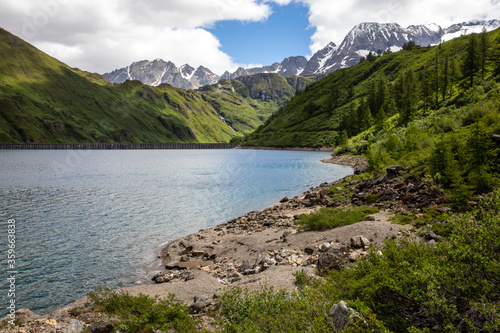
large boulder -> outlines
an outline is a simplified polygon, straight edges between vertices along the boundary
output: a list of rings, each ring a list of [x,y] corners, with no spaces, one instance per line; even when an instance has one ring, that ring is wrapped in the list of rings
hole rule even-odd
[[[355,322],[361,318],[358,312],[351,308],[347,306],[347,305],[343,300],[338,303],[333,305],[326,317],[326,322],[334,327],[336,332],[340,332],[344,330],[345,327],[354,322]]]
[[[94,323],[89,326],[89,332],[92,333],[112,333],[114,330],[114,326],[112,323],[103,321],[99,321]]]
[[[387,172],[387,176],[391,178],[399,176],[401,172],[403,169],[403,167],[398,165],[395,165],[387,167],[386,172]]]
[[[320,274],[322,274],[331,269],[335,269],[339,270],[343,269],[345,265],[345,261],[342,257],[332,253],[328,252],[324,253],[322,253],[318,258],[317,264],[317,268]]]
[[[64,332],[65,333],[81,333],[84,329],[84,324],[76,319],[70,319],[68,323],[68,325]]]

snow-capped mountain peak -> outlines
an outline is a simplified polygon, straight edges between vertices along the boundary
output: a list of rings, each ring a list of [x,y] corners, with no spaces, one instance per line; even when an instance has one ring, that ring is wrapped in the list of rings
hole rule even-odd
[[[435,45],[459,36],[473,32],[479,33],[484,29],[490,31],[500,27],[500,20],[494,20],[484,21],[478,20],[454,24],[445,29],[434,23],[418,25],[411,25],[405,28],[396,23],[387,23],[365,22],[354,26],[345,37],[340,45],[331,42],[311,56],[309,60],[301,56],[287,57],[280,63],[276,62],[271,65],[251,68],[239,67],[233,74],[227,71],[219,77],[207,68],[201,66],[196,69],[187,64],[177,68],[171,61],[167,62],[159,58],[152,61],[144,60],[135,62],[128,66],[103,75],[111,82],[120,83],[126,80],[139,80],[146,84],[155,85],[166,83],[185,89],[197,88],[204,85],[215,83],[222,79],[233,79],[238,77],[260,73],[275,73],[285,76],[305,75],[329,73],[341,68],[349,67],[358,63],[362,57],[366,57],[370,52],[374,53],[383,52],[390,48],[394,52],[401,50],[404,44],[412,41],[421,46]]]

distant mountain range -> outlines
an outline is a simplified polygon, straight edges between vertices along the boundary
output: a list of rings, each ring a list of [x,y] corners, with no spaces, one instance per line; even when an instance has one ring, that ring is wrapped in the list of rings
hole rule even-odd
[[[481,32],[483,28],[490,31],[500,27],[500,20],[474,20],[457,24],[444,29],[437,24],[415,25],[404,28],[396,23],[362,23],[355,26],[338,46],[332,42],[317,52],[308,60],[302,56],[295,56],[286,58],[280,63],[275,63],[269,66],[250,68],[238,68],[233,74],[227,71],[219,77],[206,67],[201,66],[196,69],[187,64],[177,68],[172,62],[159,59],[151,61],[146,60],[135,62],[128,66],[102,75],[111,83],[121,83],[127,80],[138,80],[148,85],[155,86],[165,83],[184,89],[196,89],[202,86],[216,83],[220,80],[231,79],[261,73],[275,73],[284,76],[301,76],[330,73],[340,68],[349,67],[356,64],[370,52],[385,51],[390,48],[393,52],[401,49],[405,43],[412,41],[421,46],[435,45],[465,34]]]

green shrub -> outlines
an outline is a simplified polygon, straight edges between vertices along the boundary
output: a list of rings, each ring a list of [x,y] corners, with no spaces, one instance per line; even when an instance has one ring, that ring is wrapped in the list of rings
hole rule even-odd
[[[162,299],[141,294],[137,296],[132,296],[123,291],[115,291],[108,288],[101,287],[96,289],[96,291],[88,293],[88,298],[99,310],[118,317],[119,321],[115,325],[121,332],[147,332],[159,330],[163,330],[181,332],[192,332],[195,328],[195,322],[188,313],[186,306],[176,299],[173,294],[169,294],[166,299]]]
[[[404,214],[398,214],[389,218],[389,222],[390,221],[397,224],[404,225],[411,224],[414,219],[414,217],[410,215]]]
[[[367,194],[366,194],[364,199],[367,204],[372,204],[376,202],[380,199],[380,194],[376,193],[369,193]]]
[[[348,209],[344,208],[323,208],[309,215],[303,215],[294,223],[297,225],[297,229],[303,231],[317,231],[331,229],[363,221],[368,215],[376,213],[380,210],[379,209],[367,206],[357,207]]]
[[[265,288],[260,291],[250,291],[238,287],[221,295],[220,314],[222,318],[219,324],[222,332],[321,332],[332,332],[332,328],[328,326],[325,320],[328,304],[326,299],[312,290],[307,289],[299,292],[292,292],[285,290],[275,290],[271,288]]]

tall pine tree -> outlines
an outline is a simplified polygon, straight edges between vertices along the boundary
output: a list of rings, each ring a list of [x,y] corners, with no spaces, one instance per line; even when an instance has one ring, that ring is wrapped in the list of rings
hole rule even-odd
[[[466,55],[463,64],[463,72],[465,76],[469,81],[469,86],[473,88],[475,81],[475,77],[480,67],[480,58],[478,52],[479,47],[478,46],[478,41],[477,34],[473,33],[468,36],[468,40],[469,39],[466,51]]]

